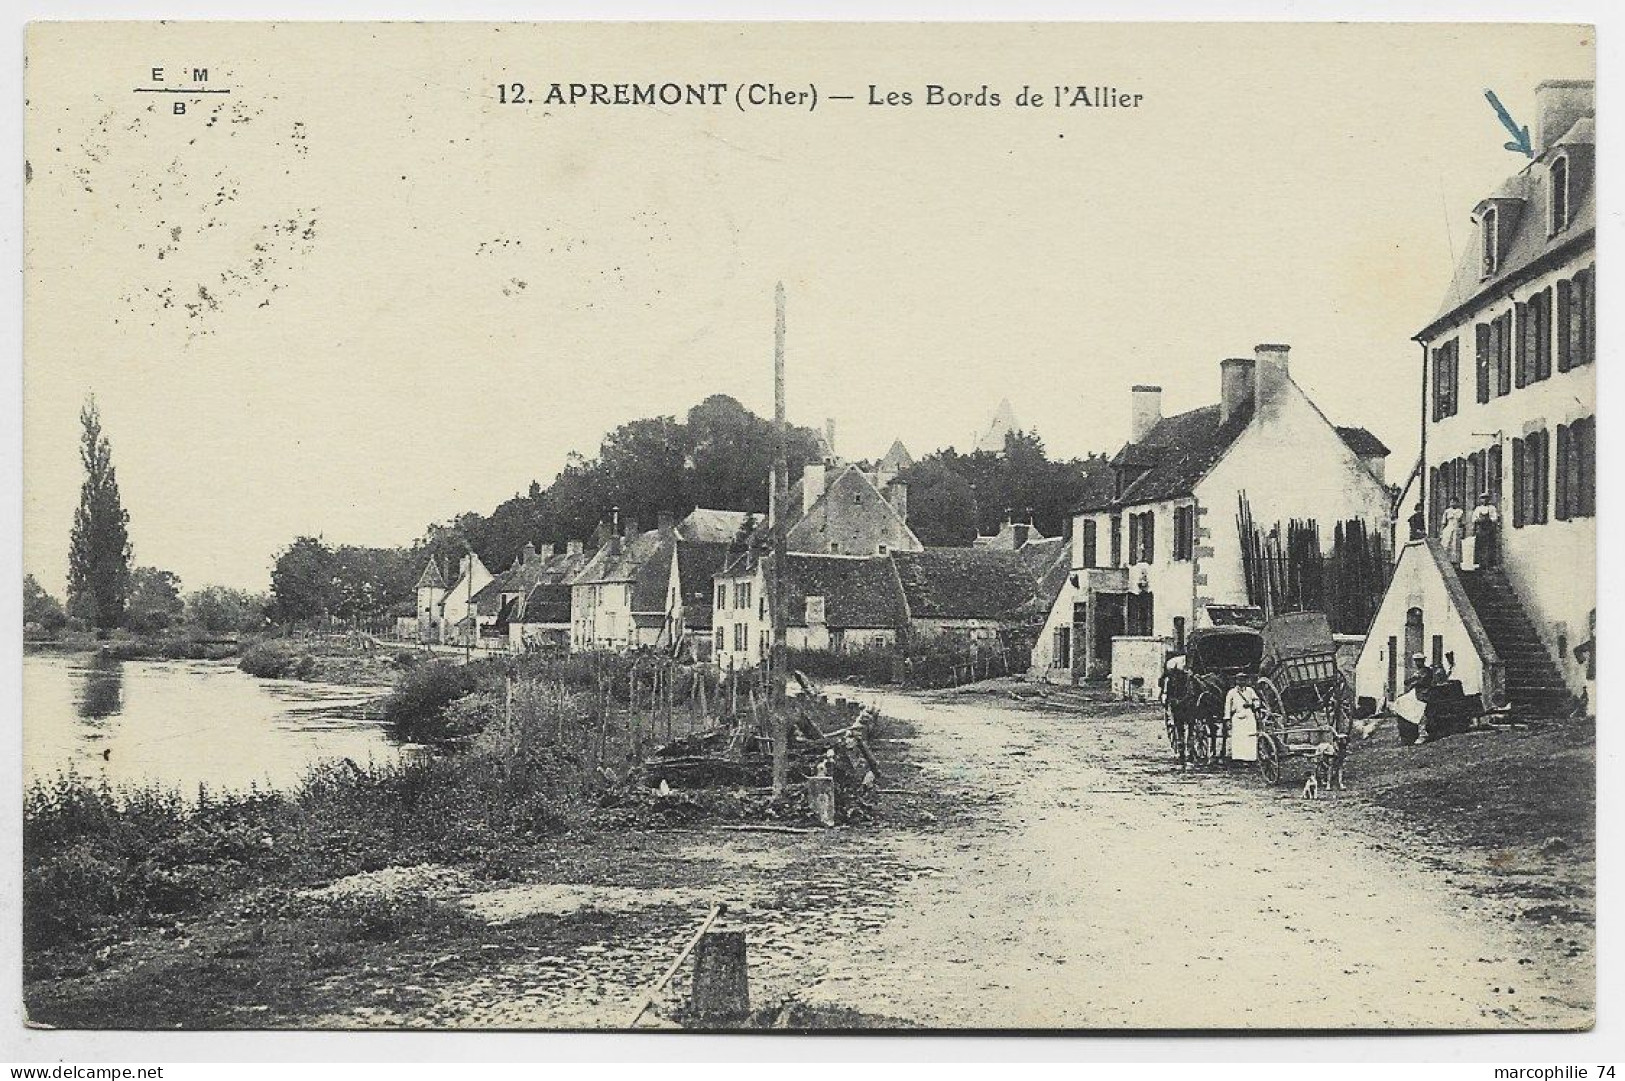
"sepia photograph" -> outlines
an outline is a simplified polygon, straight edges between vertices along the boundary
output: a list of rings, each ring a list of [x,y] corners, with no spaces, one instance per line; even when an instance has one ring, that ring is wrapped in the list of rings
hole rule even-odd
[[[1581,1033],[1597,1025],[1597,33],[1575,23],[233,22],[32,22],[23,73],[20,1030],[268,1030],[685,1033]]]

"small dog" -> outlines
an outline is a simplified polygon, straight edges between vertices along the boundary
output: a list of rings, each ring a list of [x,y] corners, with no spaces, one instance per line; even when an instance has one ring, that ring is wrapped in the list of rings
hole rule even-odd
[[[1319,791],[1318,766],[1316,770],[1309,772],[1306,776],[1302,792],[1302,798],[1314,800],[1319,798]]]

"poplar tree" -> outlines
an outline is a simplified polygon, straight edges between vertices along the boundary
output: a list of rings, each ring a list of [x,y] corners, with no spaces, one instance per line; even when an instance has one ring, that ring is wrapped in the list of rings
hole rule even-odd
[[[119,625],[130,593],[132,549],[128,536],[128,515],[122,505],[109,442],[103,433],[96,401],[92,395],[81,410],[82,433],[80,455],[86,473],[70,537],[68,595],[69,611],[101,632]]]

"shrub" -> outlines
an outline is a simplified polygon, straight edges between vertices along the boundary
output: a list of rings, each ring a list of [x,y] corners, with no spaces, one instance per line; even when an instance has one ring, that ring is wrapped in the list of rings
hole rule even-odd
[[[468,733],[453,731],[447,719],[447,707],[476,687],[475,675],[469,668],[442,661],[419,666],[402,674],[391,693],[383,703],[382,718],[396,738],[406,742],[427,743],[443,742]]]
[[[270,643],[260,642],[251,646],[243,652],[238,665],[242,671],[259,678],[286,678],[295,673],[298,660],[292,651]]]
[[[417,667],[423,659],[423,654],[413,650],[402,650],[397,652],[393,658],[394,665],[400,669],[407,670]]]

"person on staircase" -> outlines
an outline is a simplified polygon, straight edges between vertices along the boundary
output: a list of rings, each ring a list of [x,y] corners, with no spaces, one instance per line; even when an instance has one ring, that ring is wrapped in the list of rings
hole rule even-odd
[[[1443,516],[1440,535],[1440,543],[1446,556],[1452,565],[1459,568],[1462,563],[1463,546],[1464,514],[1460,500],[1453,497]]]
[[[1499,562],[1498,544],[1499,540],[1499,514],[1489,492],[1485,490],[1480,497],[1479,504],[1473,512],[1470,523],[1474,542],[1474,563],[1476,568],[1495,567]]]

